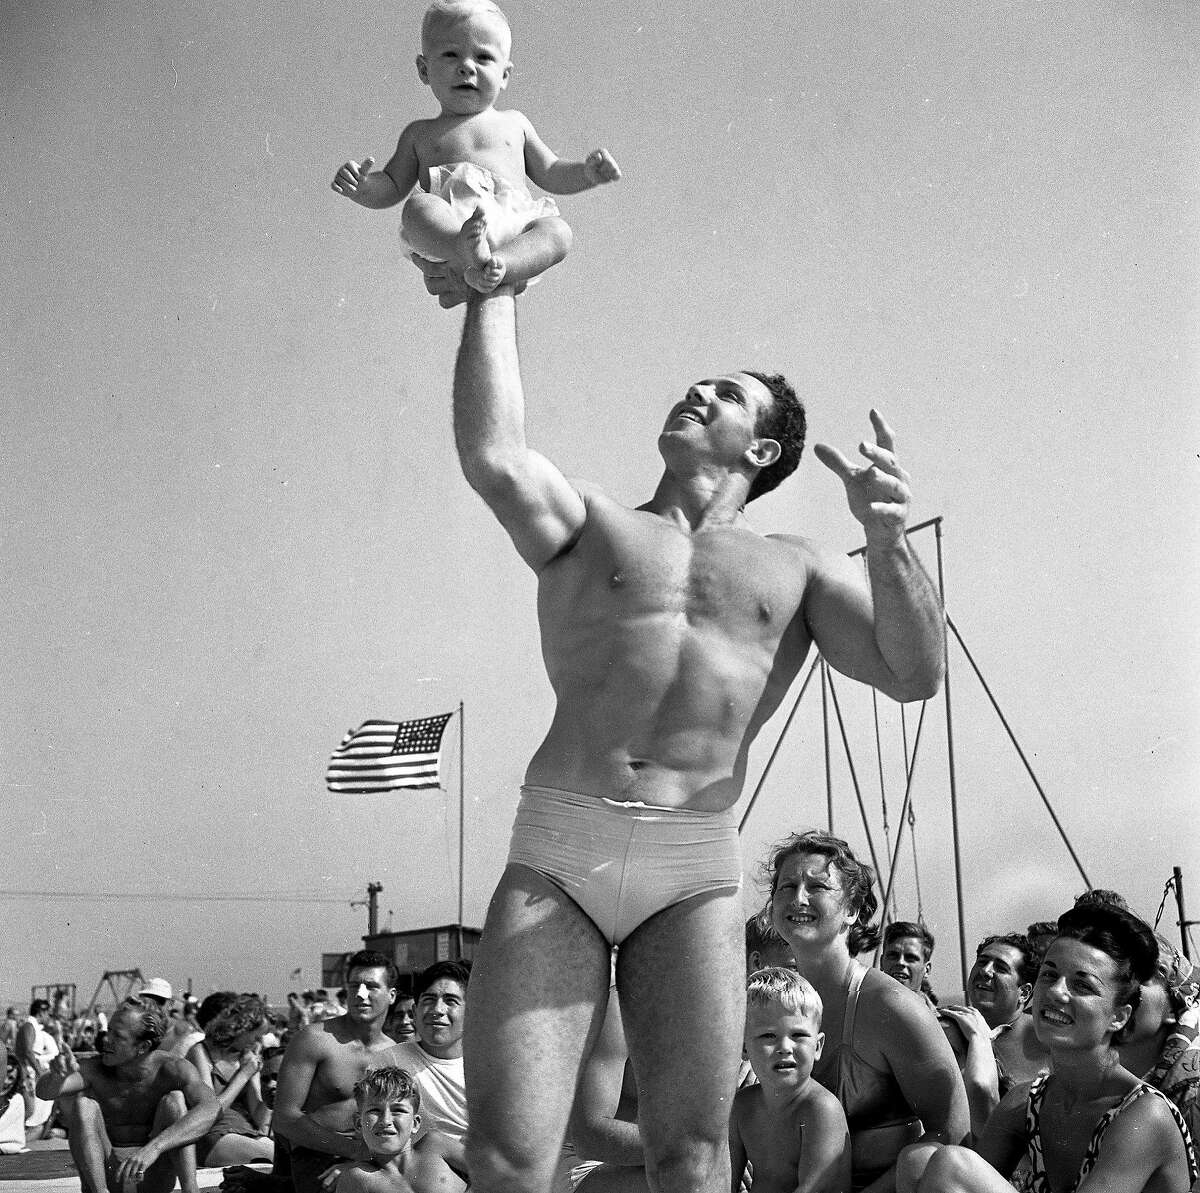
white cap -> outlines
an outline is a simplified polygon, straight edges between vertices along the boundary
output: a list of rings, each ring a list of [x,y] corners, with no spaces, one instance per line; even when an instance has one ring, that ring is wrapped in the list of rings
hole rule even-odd
[[[138,992],[139,995],[148,995],[162,999],[167,1002],[172,1001],[172,989],[169,983],[164,979],[155,977],[146,981]]]

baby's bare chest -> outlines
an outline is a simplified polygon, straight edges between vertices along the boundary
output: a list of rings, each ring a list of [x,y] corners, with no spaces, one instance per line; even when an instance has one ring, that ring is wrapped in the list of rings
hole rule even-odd
[[[448,124],[432,121],[423,126],[416,140],[417,157],[424,172],[433,166],[464,162],[471,162],[500,175],[513,184],[523,184],[525,174],[523,129],[516,121],[504,119],[502,113],[494,113],[497,119]]]

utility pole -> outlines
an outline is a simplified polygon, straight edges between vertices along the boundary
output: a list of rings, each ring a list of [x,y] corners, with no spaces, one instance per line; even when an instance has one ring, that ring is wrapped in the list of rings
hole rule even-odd
[[[367,936],[375,936],[378,932],[378,896],[384,889],[381,883],[367,882],[367,900],[351,901],[350,907],[366,907],[368,916]]]

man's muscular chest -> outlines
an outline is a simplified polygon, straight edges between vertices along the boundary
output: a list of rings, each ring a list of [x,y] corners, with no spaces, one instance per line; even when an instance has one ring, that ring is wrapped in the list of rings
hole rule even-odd
[[[598,613],[606,609],[624,617],[671,615],[695,626],[716,622],[729,631],[741,625],[756,636],[764,632],[782,633],[795,615],[803,593],[805,570],[798,554],[785,545],[739,529],[729,527],[686,533],[654,516],[628,510],[625,517],[608,519],[582,538],[573,560],[574,582],[586,586]]]

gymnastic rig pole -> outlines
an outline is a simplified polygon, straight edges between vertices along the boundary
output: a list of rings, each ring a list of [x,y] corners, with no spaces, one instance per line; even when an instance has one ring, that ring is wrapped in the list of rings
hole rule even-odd
[[[465,833],[465,748],[464,704],[460,699],[458,710],[459,719],[460,768],[459,851],[458,881],[457,926],[457,960],[462,961],[464,953],[463,928],[464,906]]]

